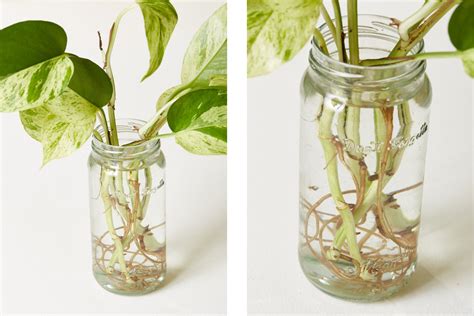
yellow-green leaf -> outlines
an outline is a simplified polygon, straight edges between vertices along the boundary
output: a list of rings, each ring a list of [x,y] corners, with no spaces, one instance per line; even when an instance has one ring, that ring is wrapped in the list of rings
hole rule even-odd
[[[225,5],[220,8],[202,25],[193,38],[186,52],[183,64],[181,77],[183,85],[192,82],[197,85],[207,85],[212,77],[219,75],[227,75],[227,6]]]
[[[46,102],[60,95],[68,85],[73,75],[74,69],[73,62],[66,56],[62,56],[54,58],[9,75],[0,79],[0,112],[12,112],[25,110],[40,106]]]
[[[188,151],[195,154],[205,155],[218,154],[225,154],[227,150],[227,96],[225,88],[209,88],[200,90],[192,91],[179,98],[171,107],[168,114],[168,122],[171,129],[175,134],[176,142]]]
[[[27,133],[36,140],[42,143],[43,147],[43,165],[47,164],[49,161],[65,157],[71,154],[83,145],[91,135],[93,131],[98,108],[67,87],[67,89],[60,96],[46,103],[42,106],[20,112],[21,121]]]
[[[146,35],[149,49],[150,56],[149,69],[142,79],[144,80],[153,74],[159,67],[162,61],[166,47],[170,39],[178,20],[178,17],[175,9],[171,3],[167,0],[136,0],[142,12],[144,19]]]
[[[308,41],[312,33],[317,21],[321,4],[321,0],[248,0],[247,11],[247,36],[248,76],[251,77],[265,74],[270,72],[279,66],[293,58],[304,46]]]

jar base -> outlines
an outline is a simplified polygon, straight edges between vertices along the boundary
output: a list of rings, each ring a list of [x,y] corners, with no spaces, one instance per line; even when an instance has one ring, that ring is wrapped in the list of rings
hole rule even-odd
[[[392,284],[386,282],[382,287],[379,283],[367,281],[365,286],[358,283],[353,283],[347,280],[342,280],[330,272],[328,268],[311,254],[306,254],[301,248],[299,251],[299,259],[300,265],[305,275],[309,281],[321,291],[334,297],[345,300],[360,302],[373,302],[382,300],[388,298],[396,293],[407,284],[411,276],[415,272],[416,264],[416,260],[411,264],[403,278],[393,282]]]
[[[163,271],[154,276],[142,281],[138,282],[131,281],[130,283],[120,279],[116,279],[115,274],[108,274],[101,271],[93,271],[93,275],[97,282],[101,287],[109,292],[120,295],[131,296],[139,296],[148,294],[157,290],[161,287],[164,282],[166,274],[166,271]]]

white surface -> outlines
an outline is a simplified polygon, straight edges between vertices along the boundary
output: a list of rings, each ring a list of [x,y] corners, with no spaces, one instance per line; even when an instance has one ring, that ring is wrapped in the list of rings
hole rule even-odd
[[[167,139],[163,145],[167,160],[167,184],[168,274],[165,286],[155,293],[141,297],[126,297],[110,294],[97,286],[91,272],[90,236],[86,161],[90,148],[89,143],[69,158],[53,162],[41,170],[41,147],[23,131],[17,114],[2,115],[2,219],[2,273],[3,313],[132,313],[226,313],[226,157],[200,157],[189,154]],[[147,119],[152,116],[156,99],[163,90],[179,83],[180,68],[185,49],[195,31],[220,4],[215,1],[188,2],[176,4],[180,20],[170,43],[162,66],[154,76],[140,85],[139,80],[147,68],[148,56],[140,13],[136,10],[126,16],[119,33],[113,61],[118,84],[118,117],[133,117]],[[69,39],[68,51],[100,62],[96,31],[100,29],[105,37],[115,16],[124,7],[124,3],[98,2],[77,4],[42,2],[4,1],[2,14],[4,26],[26,19],[45,19],[57,22],[66,29]]]
[[[242,23],[246,18],[246,1],[228,1],[228,51],[230,63],[228,63],[229,110],[228,133],[228,212],[228,268],[227,278],[228,316],[238,316],[245,315],[247,308],[247,205],[247,111],[246,103],[247,95],[246,41],[247,37],[246,28]]]
[[[249,155],[248,164],[249,175],[248,196],[249,201],[248,220],[248,305],[251,313],[370,314],[468,314],[472,316],[472,83],[464,73],[460,62],[456,60],[430,61],[428,68],[434,91],[423,208],[418,270],[407,287],[387,301],[370,304],[360,304],[347,302],[333,298],[319,291],[306,280],[299,266],[297,256],[298,218],[298,185],[299,83],[307,64],[307,47],[293,61],[267,76],[250,80],[248,96]],[[361,12],[395,16],[402,19],[414,10],[422,1],[403,2],[397,1],[361,1]],[[427,50],[451,49],[444,21],[427,38]]]

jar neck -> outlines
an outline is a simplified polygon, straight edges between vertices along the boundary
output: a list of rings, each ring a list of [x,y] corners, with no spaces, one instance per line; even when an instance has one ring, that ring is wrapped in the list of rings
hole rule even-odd
[[[337,50],[333,37],[327,25],[323,24],[319,29],[328,44],[329,56],[324,54],[313,38],[309,60],[310,72],[334,88],[341,94],[350,93],[359,90],[366,92],[375,91],[390,91],[407,89],[406,94],[411,90],[416,90],[423,82],[426,66],[426,61],[411,61],[379,67],[368,67],[353,65],[339,61]],[[392,20],[385,17],[373,15],[359,15],[359,33],[360,59],[373,59],[387,57],[399,39],[397,29],[391,25]],[[421,42],[412,49],[411,54],[422,53],[424,44]],[[347,54],[349,54],[349,45],[347,35],[345,45]],[[342,27],[347,34],[348,27],[345,23]],[[347,17],[342,19],[347,23]]]
[[[130,144],[134,142],[141,140],[138,131],[146,122],[134,119],[117,119],[117,130],[119,142],[122,146],[117,146],[106,144],[94,136],[92,140],[92,154],[101,160],[107,160],[117,162],[133,161],[146,159],[158,155],[161,150],[161,143],[159,139],[157,139],[141,142],[138,144]],[[96,130],[104,140],[105,138],[105,132],[100,125]]]

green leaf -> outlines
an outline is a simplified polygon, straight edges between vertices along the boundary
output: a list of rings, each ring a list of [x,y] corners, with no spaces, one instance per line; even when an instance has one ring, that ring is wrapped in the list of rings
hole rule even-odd
[[[451,41],[456,48],[460,51],[464,51],[469,49],[474,48],[474,0],[464,0],[455,10],[452,15],[448,26],[448,30]]]
[[[185,90],[182,85],[178,85],[171,88],[170,88],[164,92],[162,94],[159,98],[156,105],[156,110],[158,111],[162,108],[169,102],[176,97],[180,95],[181,92],[182,94],[184,89]]]
[[[308,41],[316,24],[319,15],[319,11],[322,0],[248,0],[247,11],[247,45],[248,67],[248,76],[251,77],[265,74],[271,72],[279,66],[293,58],[304,46]]]
[[[218,88],[209,88],[200,90],[192,91],[178,99],[170,108],[168,114],[168,122],[171,129],[175,134],[176,142],[189,152],[202,155],[219,154],[226,154],[227,150],[227,96],[226,89]]]
[[[74,74],[69,84],[69,87],[89,102],[94,105],[100,108],[108,103],[112,97],[113,89],[110,79],[103,69],[91,61],[86,59],[75,56],[69,56],[74,65]]]
[[[210,78],[209,86],[212,87],[227,87],[227,75],[215,75]]]
[[[153,74],[159,67],[162,61],[166,47],[177,23],[178,17],[175,9],[171,3],[167,0],[136,0],[141,9],[144,19],[146,34],[150,55],[150,64],[147,72],[141,80],[144,80]]]
[[[463,51],[463,55],[462,59],[466,73],[472,78],[474,78],[474,49],[470,49],[464,52]]]
[[[0,30],[0,78],[5,76],[25,69],[40,63],[59,56],[65,52],[67,40],[66,32],[58,25],[50,22],[42,21],[26,21],[17,23]]]
[[[221,7],[202,25],[193,38],[186,52],[183,64],[181,78],[183,84],[193,83],[199,85],[207,85],[211,78],[217,75],[223,75],[227,74],[227,5]]]
[[[92,104],[70,89],[68,87],[59,97],[52,100],[40,107],[20,112],[21,121],[27,133],[36,140],[42,143],[43,147],[43,166],[52,160],[66,157],[82,146],[92,134],[96,118],[97,107]]]
[[[24,110],[40,106],[44,103],[60,95],[64,89],[68,86],[73,74],[74,66],[70,59],[64,55],[35,65],[7,76],[0,80],[0,112],[12,112]]]
[[[90,102],[99,107],[104,105],[110,100],[112,93],[112,85],[107,75],[99,66],[88,60],[69,54],[65,54],[67,39],[65,32],[59,25],[50,22],[40,21],[28,21],[15,24],[0,30],[0,112],[10,112],[26,110],[42,105],[46,102],[60,95],[68,86]]]

